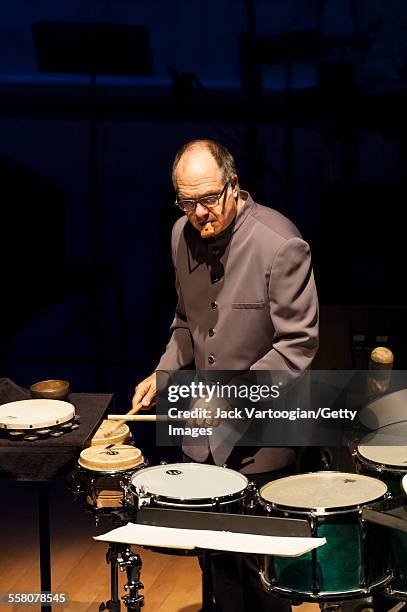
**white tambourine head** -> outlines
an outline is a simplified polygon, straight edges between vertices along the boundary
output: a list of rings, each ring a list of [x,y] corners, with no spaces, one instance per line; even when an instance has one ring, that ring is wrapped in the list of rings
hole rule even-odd
[[[65,401],[49,399],[29,399],[6,403],[0,406],[0,428],[10,430],[29,430],[50,427],[67,422],[74,418],[75,414],[75,409],[73,405]]]

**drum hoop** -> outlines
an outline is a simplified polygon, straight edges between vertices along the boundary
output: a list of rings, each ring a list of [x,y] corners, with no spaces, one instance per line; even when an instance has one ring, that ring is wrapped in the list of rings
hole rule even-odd
[[[166,503],[171,503],[178,501],[192,506],[195,502],[199,502],[199,504],[215,505],[222,502],[218,501],[214,504],[212,504],[213,500],[221,500],[236,501],[242,497],[244,497],[249,484],[249,480],[245,475],[230,469],[230,468],[218,466],[208,466],[211,467],[216,467],[221,470],[225,470],[234,474],[239,474],[239,476],[245,484],[243,488],[236,492],[223,495],[217,497],[207,498],[195,497],[187,498],[167,496],[152,492],[147,491],[143,497],[154,498],[157,502]],[[151,466],[148,469],[152,471],[161,468],[170,468],[175,465],[182,466],[191,465],[198,466],[203,465],[207,466],[207,464],[191,463],[186,462],[184,463],[170,464]],[[137,492],[137,487],[131,481],[131,489],[135,495],[140,495]],[[193,469],[199,469],[198,467]]]
[[[407,474],[407,465],[404,470],[399,466],[393,466],[389,464],[380,463],[370,459],[365,458],[359,451],[357,447],[355,452],[355,456],[359,462],[370,468],[376,472],[388,472],[394,474],[403,474],[401,475]]]
[[[397,589],[393,589],[390,584],[386,590],[385,592],[385,596],[386,596],[390,599],[398,599],[402,601],[407,601],[407,589],[406,591],[402,591]]]
[[[358,513],[366,506],[387,498],[389,495],[388,491],[375,499],[370,500],[358,505],[343,507],[331,507],[327,510],[321,507],[311,509],[309,508],[294,508],[291,506],[285,506],[281,504],[276,504],[272,502],[267,502],[261,498],[258,499],[263,507],[270,509],[284,511],[286,513],[295,514],[299,514],[303,516],[315,517],[316,516],[335,516],[339,514],[347,514]]]
[[[55,419],[55,416],[53,419],[42,421],[38,423],[26,425],[12,422],[8,423],[0,420],[0,431],[8,432],[19,431],[23,431],[31,434],[42,429],[48,429],[60,427],[65,424],[71,421],[74,421],[76,415],[75,406],[69,402],[62,400],[57,400],[47,399],[43,401],[56,402],[70,406],[69,412]],[[27,401],[38,402],[42,401],[39,399],[34,399],[18,400],[14,402],[8,402],[1,407],[11,404],[16,404],[20,401],[23,402]],[[30,417],[26,417],[28,422]]]
[[[57,424],[49,426],[40,426],[28,429],[19,429],[18,427],[12,428],[2,428],[0,425],[0,438],[4,439],[13,440],[13,435],[17,432],[21,432],[21,436],[18,437],[17,441],[27,444],[28,442],[35,443],[41,440],[48,440],[52,433],[61,431],[61,435],[72,432],[72,427],[78,422],[78,416],[74,416],[65,422],[61,421]],[[38,436],[38,438],[34,440],[26,440],[25,436]],[[44,430],[49,430],[49,433],[43,436],[40,432]],[[66,430],[63,428],[70,425],[71,429]]]
[[[312,517],[313,516],[327,516],[341,514],[348,514],[360,511],[365,506],[376,502],[386,498],[390,495],[386,484],[387,491],[381,495],[373,499],[364,502],[360,504],[355,504],[351,506],[330,507],[328,510],[323,507],[310,508],[289,506],[282,504],[276,504],[275,502],[267,501],[265,498],[261,497],[261,491],[268,483],[260,489],[258,498],[260,503],[263,507],[288,512],[295,514],[300,514]],[[328,471],[306,472],[299,475],[320,474],[346,474],[338,470],[326,470]],[[351,474],[355,476],[359,474]]]
[[[295,591],[295,594],[298,594],[303,601],[313,602],[324,601],[331,601],[336,602],[342,600],[354,599],[360,597],[366,597],[369,593],[385,586],[393,579],[391,574],[371,584],[368,589],[358,589],[347,591],[320,591],[316,594],[308,592]],[[278,587],[270,583],[268,576],[262,568],[259,573],[262,585],[268,592],[291,598],[294,593],[292,590],[284,587]],[[269,555],[267,556],[271,557],[274,555]]]
[[[246,488],[238,492],[217,497],[209,498],[185,498],[166,496],[156,494],[147,492],[145,495],[142,495],[143,498],[149,498],[155,502],[164,505],[169,505],[178,507],[183,506],[187,507],[194,506],[211,506],[222,505],[236,501],[245,497]],[[133,486],[133,491],[137,496],[138,494]]]
[[[107,470],[101,471],[88,469],[78,464],[77,473],[82,474],[88,475],[90,474],[95,475],[100,477],[105,476],[124,475],[142,468],[147,466],[146,462],[133,467],[120,470]]]

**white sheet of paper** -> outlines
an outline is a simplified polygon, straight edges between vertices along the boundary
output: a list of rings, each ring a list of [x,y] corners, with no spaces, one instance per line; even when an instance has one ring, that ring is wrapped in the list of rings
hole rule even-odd
[[[127,525],[117,528],[99,536],[94,536],[95,540],[139,545],[186,549],[191,550],[196,548],[258,554],[272,554],[280,556],[299,556],[326,543],[326,538],[283,537],[256,535],[223,531],[197,530],[172,528],[129,523]]]

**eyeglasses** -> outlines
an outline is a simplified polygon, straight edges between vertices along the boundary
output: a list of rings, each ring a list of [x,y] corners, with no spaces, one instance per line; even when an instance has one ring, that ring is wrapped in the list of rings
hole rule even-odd
[[[218,195],[208,195],[196,200],[192,199],[176,200],[175,205],[185,212],[190,212],[196,209],[196,205],[200,204],[206,208],[212,208],[218,205],[220,200],[229,184],[229,181],[227,181],[222,190]]]

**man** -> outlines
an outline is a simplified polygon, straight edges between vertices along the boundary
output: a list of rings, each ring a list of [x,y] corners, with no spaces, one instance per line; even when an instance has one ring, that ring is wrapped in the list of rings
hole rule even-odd
[[[175,270],[178,298],[171,338],[156,369],[169,371],[187,367],[193,362],[198,370],[240,370],[301,371],[309,367],[316,352],[318,343],[318,304],[311,264],[309,247],[292,223],[276,211],[256,204],[248,193],[240,190],[233,157],[222,145],[210,140],[195,140],[184,145],[175,157],[172,176],[179,208],[186,214],[174,224],[172,236],[172,253]],[[239,438],[228,435],[222,429],[228,423],[220,423],[206,444],[182,446],[188,459],[223,464],[246,473],[266,473],[266,481],[294,463],[295,452],[289,448],[243,449],[234,444]],[[215,597],[220,610],[244,610],[243,594],[234,597],[225,587],[226,582],[237,583],[241,567],[226,573],[217,594],[215,578]],[[154,373],[138,385],[133,400],[134,405],[141,401],[147,409],[155,403],[156,382]],[[252,600],[252,609],[262,610],[263,603]],[[264,609],[271,607],[269,598],[264,604]]]

